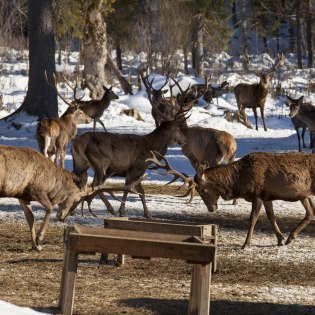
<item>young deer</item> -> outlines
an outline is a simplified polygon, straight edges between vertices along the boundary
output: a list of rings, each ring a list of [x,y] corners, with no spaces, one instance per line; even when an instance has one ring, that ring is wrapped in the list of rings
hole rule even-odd
[[[133,183],[129,186],[113,188],[102,185],[93,188],[81,186],[79,177],[70,172],[61,168],[34,149],[25,147],[17,147],[0,145],[0,165],[6,165],[0,168],[0,197],[4,198],[8,197],[17,198],[25,214],[26,219],[30,228],[33,249],[41,250],[40,244],[43,240],[46,233],[50,217],[54,206],[58,205],[57,219],[62,221],[83,201],[88,197],[93,198],[98,194],[102,192],[107,192],[112,194],[116,191],[131,191],[132,184],[137,186],[138,182]],[[46,213],[42,224],[37,236],[34,225],[34,218],[31,206],[32,201],[39,202],[44,208]]]
[[[166,159],[162,157],[157,153],[153,153],[153,157],[147,160],[148,163],[154,163],[157,165],[149,168],[154,169],[162,168],[167,170],[167,174],[173,174],[175,179],[180,178],[189,186],[185,196],[191,194],[190,202],[196,189],[210,212],[216,211],[217,200],[221,197],[225,200],[230,200],[236,198],[242,198],[252,203],[249,228],[246,240],[242,248],[250,247],[254,228],[263,204],[268,218],[273,227],[278,241],[278,245],[282,245],[284,238],[277,224],[274,213],[272,200],[281,200],[293,202],[300,200],[305,209],[306,213],[304,218],[295,228],[290,234],[285,244],[290,244],[297,236],[303,228],[305,228],[314,217],[315,211],[315,207],[311,198],[315,193],[315,154],[310,154],[293,152],[287,153],[278,153],[256,152],[247,155],[235,162],[225,165],[220,165],[204,170],[199,170],[193,179],[172,169]],[[165,165],[158,161],[164,159]]]
[[[261,116],[263,123],[265,132],[267,128],[265,123],[264,110],[265,103],[268,93],[270,79],[274,72],[283,64],[284,60],[283,54],[278,54],[278,60],[274,64],[271,69],[266,72],[258,71],[254,70],[255,75],[260,78],[260,82],[252,84],[241,83],[235,86],[234,91],[237,103],[238,108],[245,121],[248,122],[245,112],[245,108],[252,108],[254,114],[256,126],[256,130],[258,130],[257,113],[257,108],[260,108]]]
[[[55,89],[59,97],[69,106],[60,118],[55,117],[53,118],[44,118],[38,122],[36,133],[36,137],[40,152],[58,164],[63,168],[66,153],[67,143],[77,135],[77,124],[88,123],[90,122],[90,118],[81,110],[77,104],[68,102],[58,91],[56,84],[56,80],[54,75],[54,81],[52,85]],[[74,89],[74,97],[75,99],[76,86]]]
[[[109,106],[111,101],[119,99],[119,97],[113,92],[112,87],[108,88],[104,87],[103,85],[104,93],[102,99],[98,100],[83,101],[81,100],[76,102],[79,106],[82,111],[88,116],[93,119],[93,130],[95,133],[96,123],[96,122],[100,123],[105,131],[107,131],[104,124],[100,118],[101,118],[104,112]]]
[[[285,102],[286,106],[288,106],[290,111],[289,117],[290,115],[291,119],[298,119],[306,124],[310,131],[311,135],[311,144],[312,152],[314,153],[315,146],[314,139],[315,141],[314,135],[315,137],[315,106],[309,103],[303,103],[303,96],[302,96],[298,99],[294,99],[290,97],[286,97],[288,98],[289,102]]]

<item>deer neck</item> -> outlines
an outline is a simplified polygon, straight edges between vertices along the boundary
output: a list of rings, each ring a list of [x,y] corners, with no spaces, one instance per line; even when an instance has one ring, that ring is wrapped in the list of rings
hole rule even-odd
[[[226,165],[221,165],[206,169],[204,172],[206,180],[210,185],[214,187],[214,188],[224,200],[230,200],[236,198],[238,198],[239,194],[239,167],[237,163],[231,163]]]
[[[308,125],[310,129],[314,131],[315,129],[314,127],[311,127],[314,125],[315,111],[315,107],[309,104],[305,103],[305,104],[300,105],[299,109],[295,117],[299,118],[300,120],[304,122]]]
[[[147,136],[147,141],[148,145],[152,151],[156,151],[163,155],[166,153],[167,149],[171,142],[170,132],[172,131],[168,130],[165,130],[162,128],[158,127],[153,131],[149,134]]]
[[[70,115],[66,115],[63,117],[61,118],[64,120],[66,129],[66,132],[69,138],[70,139],[71,139],[76,135],[77,131],[77,122],[76,118],[74,114],[68,114]]]

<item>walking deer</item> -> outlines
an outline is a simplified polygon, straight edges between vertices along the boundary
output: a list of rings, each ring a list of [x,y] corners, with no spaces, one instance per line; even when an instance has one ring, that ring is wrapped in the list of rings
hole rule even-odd
[[[0,197],[4,198],[8,197],[17,198],[25,214],[26,219],[30,228],[32,244],[33,249],[41,250],[41,243],[45,236],[48,226],[50,217],[54,206],[58,205],[57,219],[63,221],[86,197],[94,198],[97,193],[106,192],[112,194],[116,191],[130,191],[133,184],[137,185],[138,181],[128,186],[113,188],[102,185],[95,187],[84,187],[80,185],[80,179],[71,172],[61,168],[34,149],[25,147],[17,147],[0,145],[0,163],[3,167],[0,168]],[[43,222],[37,235],[34,226],[34,218],[31,205],[32,200],[38,202],[44,207],[46,213]]]
[[[80,177],[83,183],[87,183],[87,171],[91,166],[94,170],[94,177],[92,186],[98,185],[104,182],[108,177],[115,176],[120,176],[125,177],[125,184],[127,185],[142,176],[150,164],[144,161],[150,156],[150,150],[157,150],[162,156],[166,153],[168,146],[174,143],[180,143],[185,140],[182,134],[179,130],[179,126],[185,117],[179,118],[180,115],[172,121],[165,121],[150,133],[145,135],[125,134],[120,134],[105,132],[88,132],[76,138],[73,143],[71,151],[73,158],[73,172]],[[134,187],[140,196],[143,206],[145,217],[150,217],[149,212],[146,205],[144,189],[140,183]],[[122,202],[119,209],[120,216],[125,216],[125,203],[128,194],[127,190],[123,195]],[[114,214],[114,210],[105,196],[101,195],[100,196],[110,213]]]
[[[83,101],[81,100],[76,102],[79,106],[80,110],[81,110],[88,116],[92,119],[93,119],[93,130],[95,133],[96,126],[96,122],[97,122],[102,125],[104,131],[107,131],[104,124],[100,118],[101,118],[104,112],[109,106],[111,101],[119,99],[119,98],[114,92],[112,89],[112,85],[110,88],[105,88],[107,87],[103,86],[104,92],[102,99],[98,100]]]
[[[254,70],[255,75],[260,78],[260,82],[252,84],[241,83],[235,86],[234,91],[237,103],[238,108],[245,121],[248,122],[245,112],[245,108],[252,108],[254,114],[256,126],[256,130],[258,130],[257,113],[257,108],[260,108],[261,116],[263,123],[265,132],[267,129],[264,114],[264,108],[266,100],[268,94],[269,84],[271,77],[276,70],[284,64],[284,58],[283,54],[278,54],[278,59],[274,64],[269,70],[265,72]]]
[[[288,106],[290,111],[289,116],[293,119],[297,119],[306,124],[310,131],[311,135],[311,145],[312,151],[314,154],[315,145],[314,140],[315,142],[315,106],[309,103],[303,103],[303,96],[297,99],[294,99],[288,96],[287,97],[289,101],[290,102],[285,102],[285,105]]]
[[[309,223],[314,218],[315,210],[311,196],[315,194],[315,155],[311,154],[294,152],[286,153],[278,153],[256,152],[247,155],[235,162],[225,165],[221,165],[198,171],[193,179],[171,168],[167,160],[156,153],[152,153],[153,157],[148,159],[147,162],[156,164],[150,169],[156,169],[161,168],[166,170],[166,174],[172,174],[175,176],[174,181],[178,178],[182,179],[189,187],[185,196],[190,194],[192,199],[196,189],[210,212],[215,211],[218,198],[221,197],[225,200],[230,200],[234,198],[242,198],[252,203],[249,228],[246,240],[242,248],[250,247],[251,245],[254,228],[263,204],[269,220],[273,227],[278,241],[278,245],[282,245],[284,238],[277,224],[274,213],[272,201],[277,200],[281,200],[293,202],[300,200],[305,209],[306,214],[302,221],[298,224],[290,234],[285,243],[290,244]],[[165,164],[160,163],[160,159],[164,160]]]
[[[55,88],[58,96],[69,106],[60,118],[55,117],[51,118],[44,118],[38,122],[36,133],[36,137],[40,152],[58,164],[62,167],[64,167],[64,162],[66,153],[67,143],[77,135],[77,124],[88,123],[90,122],[90,118],[83,112],[75,102],[72,103],[67,101],[58,91],[56,84],[56,79],[54,75],[54,81],[51,85]],[[74,87],[74,97],[76,100],[76,90],[77,86]],[[48,83],[47,76],[46,78]]]

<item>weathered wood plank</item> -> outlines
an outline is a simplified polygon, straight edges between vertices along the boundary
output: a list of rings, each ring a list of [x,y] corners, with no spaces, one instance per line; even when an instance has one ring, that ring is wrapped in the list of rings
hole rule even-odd
[[[71,243],[71,249],[79,253],[89,252],[93,251],[98,252],[104,252],[118,254],[125,254],[133,256],[142,256],[162,258],[166,258],[181,259],[185,260],[189,259],[193,263],[205,263],[213,260],[215,253],[216,247],[211,244],[201,244],[180,242],[162,241],[148,240],[136,238],[128,238],[108,236],[91,235],[87,234],[70,233]]]

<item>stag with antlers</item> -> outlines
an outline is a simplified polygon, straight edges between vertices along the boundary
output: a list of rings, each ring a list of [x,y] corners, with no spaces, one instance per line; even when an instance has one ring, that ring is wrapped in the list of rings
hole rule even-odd
[[[278,68],[284,64],[284,58],[283,54],[278,54],[277,60],[271,68],[267,71],[259,71],[255,69],[254,70],[255,75],[260,78],[260,82],[252,84],[242,83],[236,85],[234,89],[234,93],[236,98],[238,108],[245,122],[248,123],[248,120],[245,113],[245,108],[252,108],[255,118],[256,130],[258,130],[258,125],[257,108],[260,108],[261,116],[263,123],[265,132],[267,129],[264,114],[264,108],[266,100],[268,94],[269,84],[271,77]],[[248,59],[246,61],[252,69],[253,67],[249,63]]]
[[[210,212],[217,210],[217,202],[220,196],[225,200],[230,200],[234,198],[242,198],[252,203],[249,228],[246,240],[242,248],[251,246],[252,238],[255,225],[262,207],[264,205],[267,216],[274,229],[279,245],[283,244],[284,237],[281,232],[276,221],[273,208],[273,200],[281,200],[293,202],[300,201],[305,209],[306,215],[290,234],[285,243],[286,245],[291,243],[298,235],[302,229],[306,227],[314,218],[315,210],[315,206],[311,198],[315,193],[315,155],[295,152],[285,153],[274,153],[260,152],[250,153],[237,161],[226,165],[220,165],[203,170],[199,169],[193,179],[172,169],[166,159],[155,152],[152,152],[153,157],[146,160],[149,163],[155,163],[154,169],[162,168],[166,170],[166,174],[173,174],[175,177],[173,181],[179,178],[183,180],[188,186],[188,192],[184,195],[191,195],[190,202],[196,189]],[[163,160],[165,164],[159,161]]]

